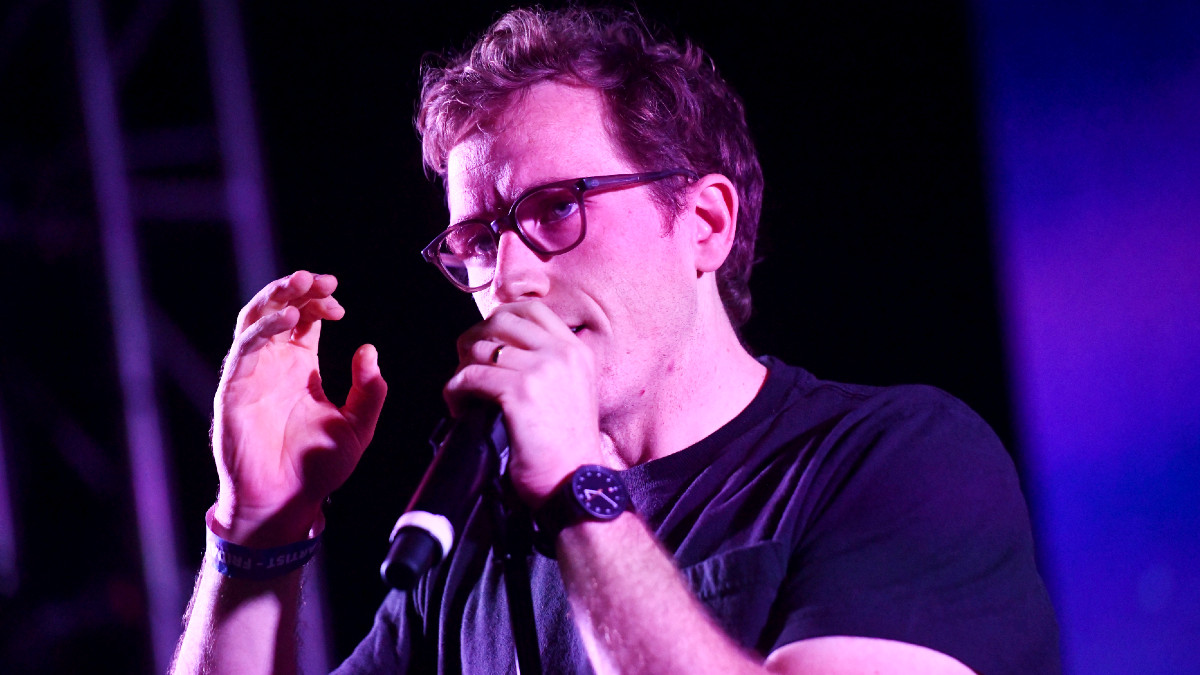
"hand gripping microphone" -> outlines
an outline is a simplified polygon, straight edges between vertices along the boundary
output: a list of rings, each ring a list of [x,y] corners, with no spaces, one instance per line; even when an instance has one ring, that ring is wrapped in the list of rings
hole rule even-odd
[[[448,556],[486,482],[498,472],[499,456],[497,449],[507,445],[501,410],[494,402],[469,401],[466,408],[440,442],[434,457],[406,510],[397,521],[392,531],[389,550],[380,570],[384,581],[394,588],[408,590],[432,567]]]

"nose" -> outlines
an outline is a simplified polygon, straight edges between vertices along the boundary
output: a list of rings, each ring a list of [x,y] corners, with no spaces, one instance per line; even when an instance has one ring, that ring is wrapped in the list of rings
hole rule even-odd
[[[547,260],[526,246],[515,231],[509,230],[501,233],[498,244],[495,275],[492,282],[492,289],[498,302],[512,302],[524,298],[543,298],[549,290],[549,281],[545,267]]]

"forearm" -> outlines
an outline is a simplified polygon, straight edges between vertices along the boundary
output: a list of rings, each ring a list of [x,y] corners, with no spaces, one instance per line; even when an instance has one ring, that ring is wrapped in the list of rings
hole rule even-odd
[[[586,522],[564,529],[557,542],[557,554],[574,615],[590,659],[597,673],[710,673],[731,674],[754,673],[819,673],[826,675],[873,673],[968,675],[971,670],[955,659],[932,649],[897,641],[865,637],[833,636],[793,642],[772,652],[766,660],[737,646],[712,620],[687,587],[671,559],[638,517],[628,512],[613,522]]]
[[[758,657],[741,649],[713,622],[685,584],[673,562],[638,517],[628,513],[608,523],[586,522],[564,529],[557,542],[558,558],[574,614],[593,666],[599,673],[763,673]]]
[[[235,673],[239,674],[296,673],[296,636],[300,599],[302,570],[295,570],[283,576],[263,581],[229,578],[216,571],[210,550],[205,559],[185,621],[184,632],[177,649],[172,673]]]

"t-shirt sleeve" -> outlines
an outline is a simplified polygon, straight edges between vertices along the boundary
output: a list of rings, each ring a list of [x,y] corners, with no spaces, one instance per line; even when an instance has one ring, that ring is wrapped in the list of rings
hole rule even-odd
[[[337,675],[348,675],[421,672],[412,668],[414,648],[419,639],[414,638],[415,628],[421,624],[407,593],[393,590],[386,598],[376,613],[372,629],[349,657],[333,672]]]
[[[839,422],[820,443],[810,487],[809,521],[791,554],[788,574],[778,599],[776,648],[804,638],[837,635],[877,637],[922,645],[947,654],[983,674],[1057,672],[1057,630],[1049,602],[1035,566],[1029,520],[1013,464],[990,428],[964,404],[932,387],[890,388]]]

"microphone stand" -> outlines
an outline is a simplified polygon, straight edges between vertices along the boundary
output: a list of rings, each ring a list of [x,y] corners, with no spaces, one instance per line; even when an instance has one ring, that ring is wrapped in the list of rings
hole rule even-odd
[[[485,488],[485,499],[490,502],[496,534],[492,550],[501,563],[519,674],[524,675],[542,675],[542,670],[527,557],[532,552],[532,533],[530,512],[517,498],[506,473],[497,473]]]

